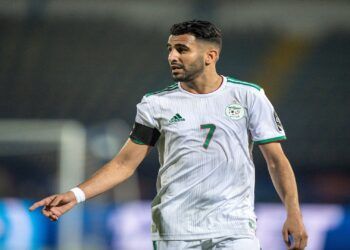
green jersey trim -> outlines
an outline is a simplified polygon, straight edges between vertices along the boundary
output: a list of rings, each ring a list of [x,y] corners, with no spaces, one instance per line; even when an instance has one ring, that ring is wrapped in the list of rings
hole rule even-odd
[[[153,250],[157,250],[157,242],[155,241],[153,241]]]
[[[137,144],[142,145],[146,145],[146,144],[134,138],[130,138],[130,140]]]
[[[288,139],[285,137],[287,136],[278,136],[280,137],[276,137],[268,139],[258,141],[254,141],[254,143],[260,144],[264,144],[272,142],[280,141]]]
[[[241,81],[231,77],[227,77],[227,81],[231,83],[238,84],[239,84],[252,87],[260,91],[263,88],[259,86],[259,85],[243,81]]]
[[[153,92],[148,93],[145,95],[146,97],[157,94],[164,92],[166,92],[174,90],[178,88],[178,83],[175,83],[161,90]]]

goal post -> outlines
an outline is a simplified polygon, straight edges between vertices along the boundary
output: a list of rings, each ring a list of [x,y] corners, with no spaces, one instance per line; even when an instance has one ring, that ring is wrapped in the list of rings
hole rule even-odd
[[[10,143],[18,145],[19,152],[14,152],[22,154],[30,153],[34,151],[39,152],[46,152],[53,144],[58,150],[58,184],[56,188],[57,192],[64,192],[68,190],[83,181],[85,172],[86,140],[86,132],[84,127],[79,123],[75,121],[63,120],[0,120],[0,143]],[[70,249],[83,250],[83,211],[82,206],[78,205],[59,220],[58,225],[58,249]],[[10,154],[8,147],[0,147],[0,154],[1,156]],[[21,147],[20,144],[36,144],[37,147]]]

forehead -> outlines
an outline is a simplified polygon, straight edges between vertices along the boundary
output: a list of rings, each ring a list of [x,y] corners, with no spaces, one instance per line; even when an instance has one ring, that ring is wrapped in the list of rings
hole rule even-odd
[[[196,43],[196,37],[190,34],[183,34],[181,35],[170,35],[168,41],[168,45],[172,45],[173,46],[177,44],[182,44],[188,46],[192,45]]]

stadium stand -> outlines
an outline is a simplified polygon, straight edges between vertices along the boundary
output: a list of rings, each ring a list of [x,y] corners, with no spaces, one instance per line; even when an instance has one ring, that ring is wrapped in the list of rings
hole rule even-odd
[[[132,125],[135,113],[135,105],[145,93],[162,88],[172,82],[167,65],[165,43],[168,36],[161,32],[142,29],[125,23],[68,19],[43,21],[35,19],[28,23],[10,19],[0,20],[0,27],[4,35],[0,37],[0,55],[1,65],[0,118],[19,118],[76,119],[88,126],[119,117]],[[270,96],[274,103],[287,130],[289,141],[286,145],[286,150],[295,165],[296,172],[306,172],[311,169],[323,169],[330,170],[336,166],[348,171],[350,156],[346,152],[350,133],[345,133],[348,119],[349,100],[348,96],[350,75],[349,70],[350,34],[339,32],[309,42],[310,44],[294,72],[280,76],[280,83],[273,83],[284,91],[278,92],[279,96]],[[275,32],[241,32],[230,30],[225,31],[224,50],[219,67],[220,72],[233,75],[238,78],[255,82],[269,89],[269,82],[259,82],[259,72],[266,69],[266,58],[270,55],[274,45],[281,39]],[[142,170],[144,174],[154,177],[156,173],[154,161],[157,155],[153,154]],[[264,163],[259,153],[256,157],[258,169],[258,177],[265,181],[266,173],[260,166]],[[267,196],[258,192],[257,197],[269,197],[273,200],[277,198],[272,194]],[[150,198],[154,193],[154,189],[143,196]],[[144,185],[153,185],[153,179]]]

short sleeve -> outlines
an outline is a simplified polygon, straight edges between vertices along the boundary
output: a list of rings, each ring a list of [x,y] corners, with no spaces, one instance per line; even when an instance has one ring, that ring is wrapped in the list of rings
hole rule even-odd
[[[150,97],[143,97],[140,103],[137,104],[137,112],[135,120],[135,122],[146,126],[151,128],[155,128],[158,129],[158,127],[153,115],[153,112],[149,98]]]
[[[284,129],[280,120],[271,103],[266,96],[262,88],[260,91],[252,95],[252,104],[250,105],[249,116],[249,129],[251,133],[254,142],[258,144],[263,144],[271,142],[286,140],[286,135]]]
[[[159,138],[160,134],[159,129],[158,131],[157,125],[153,116],[152,107],[147,97],[144,97],[141,102],[137,106],[137,112],[134,125],[129,137],[134,143],[138,144],[154,146]]]

